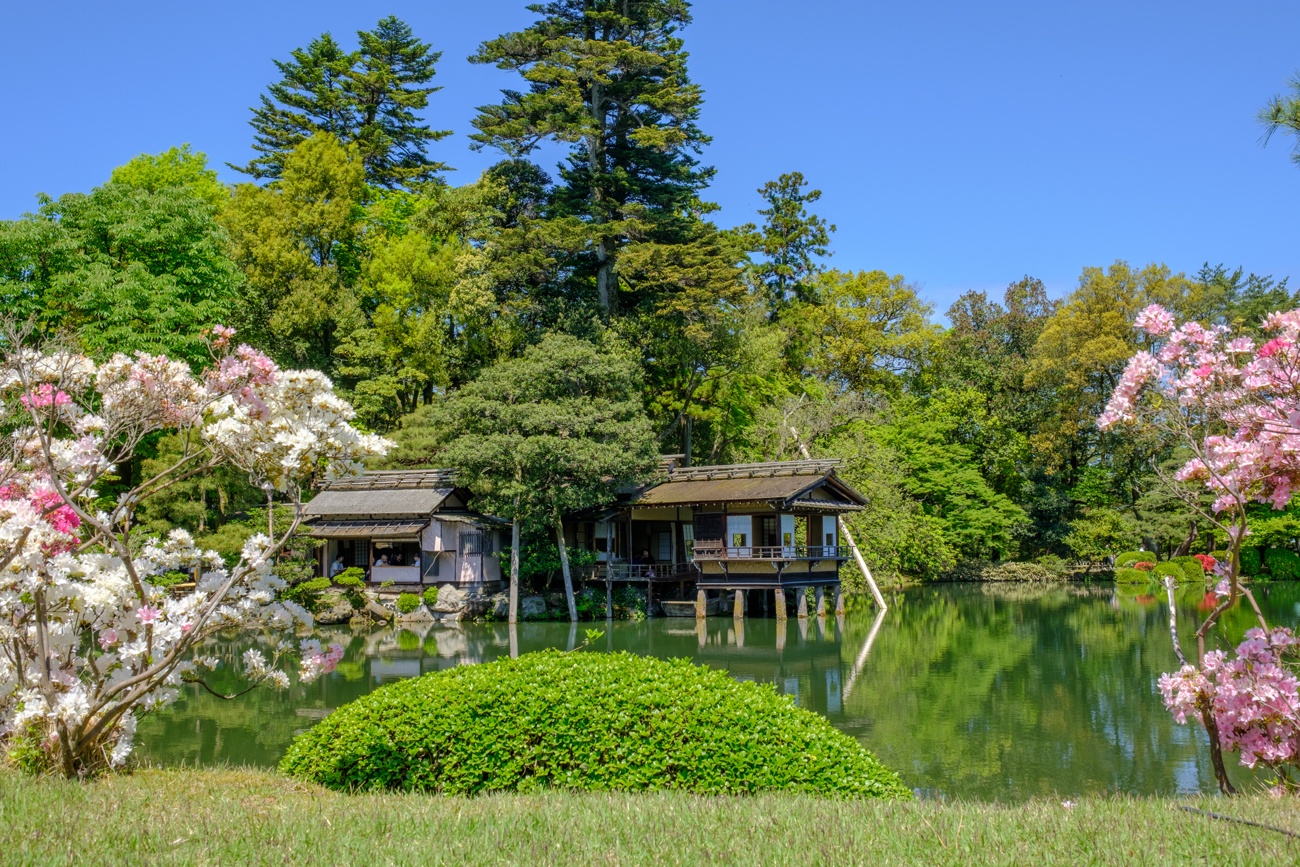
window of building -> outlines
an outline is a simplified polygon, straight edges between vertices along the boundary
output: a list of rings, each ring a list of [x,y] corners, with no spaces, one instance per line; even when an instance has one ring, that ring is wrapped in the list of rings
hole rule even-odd
[[[485,544],[484,535],[481,531],[461,532],[460,539],[460,550],[462,554],[471,555],[480,555],[485,553]]]

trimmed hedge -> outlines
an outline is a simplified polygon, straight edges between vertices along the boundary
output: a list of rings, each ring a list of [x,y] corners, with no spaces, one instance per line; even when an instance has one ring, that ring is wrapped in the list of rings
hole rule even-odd
[[[421,598],[418,594],[407,592],[403,592],[398,597],[396,604],[397,610],[402,614],[410,614],[420,607],[421,602]]]
[[[1173,577],[1177,581],[1185,580],[1186,574],[1178,564],[1168,561],[1156,563],[1150,573],[1151,577],[1162,583],[1165,577]]]
[[[712,794],[782,791],[903,798],[912,795],[899,778],[857,742],[768,686],[733,681],[725,672],[697,666],[686,660],[663,661],[624,653],[566,653],[547,651],[473,666],[465,666],[387,685],[342,707],[294,740],[280,766],[284,773],[342,791],[393,790],[461,794],[549,789],[636,791],[666,789]]]
[[[1169,561],[1179,567],[1183,574],[1182,578],[1189,581],[1199,581],[1204,580],[1205,575],[1205,571],[1201,563],[1195,556],[1188,555],[1173,558]]]
[[[1141,551],[1132,551],[1121,553],[1115,557],[1115,568],[1130,567],[1135,563],[1142,561],[1149,561],[1153,559],[1153,555],[1149,552]]]
[[[1290,550],[1270,548],[1265,551],[1263,559],[1263,564],[1273,580],[1295,580],[1300,577],[1300,556]]]
[[[1145,584],[1150,582],[1150,573],[1137,569],[1124,567],[1126,568],[1116,568],[1114,571],[1115,580],[1119,583],[1134,584]]]

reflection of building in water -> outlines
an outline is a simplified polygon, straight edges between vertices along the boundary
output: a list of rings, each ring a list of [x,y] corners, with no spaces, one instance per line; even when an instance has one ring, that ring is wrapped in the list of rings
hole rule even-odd
[[[843,706],[841,670],[842,662],[842,637],[840,628],[832,628],[823,633],[818,630],[808,630],[802,634],[791,623],[771,621],[727,621],[707,620],[705,639],[698,647],[694,661],[725,670],[736,680],[772,684],[779,692],[791,696],[800,707],[826,708],[831,712],[839,712]]]

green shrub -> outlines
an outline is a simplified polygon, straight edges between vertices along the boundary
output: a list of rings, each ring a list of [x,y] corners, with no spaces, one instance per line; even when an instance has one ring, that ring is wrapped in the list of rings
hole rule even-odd
[[[1004,562],[994,566],[989,566],[983,570],[980,580],[992,582],[1050,582],[1062,580],[1062,575],[1039,563],[1021,562]]]
[[[403,592],[398,597],[396,605],[400,614],[409,614],[418,609],[421,603],[421,597],[415,593]]]
[[[438,588],[434,586],[424,590],[422,596],[424,604],[431,610],[433,610],[438,600]]]
[[[166,589],[180,584],[193,582],[194,578],[192,574],[180,571],[171,571],[152,576],[147,581],[155,587]]]
[[[1300,556],[1290,550],[1271,548],[1264,551],[1263,564],[1272,579],[1286,581],[1295,580],[1300,577]]]
[[[624,584],[613,591],[614,618],[639,621],[646,619],[646,600],[644,588],[639,588],[629,584]]]
[[[325,577],[319,577],[290,586],[281,592],[281,597],[286,600],[297,603],[310,612],[316,613],[320,600],[320,594],[331,587],[331,581]]]
[[[1182,574],[1180,580],[1195,581],[1202,581],[1205,576],[1205,572],[1199,560],[1189,555],[1172,558],[1169,562],[1175,564],[1181,570]]]
[[[1148,552],[1142,551],[1131,551],[1122,553],[1116,556],[1115,563],[1116,568],[1125,567],[1130,567],[1135,563],[1141,561],[1150,561],[1154,559],[1154,555]]]
[[[1177,581],[1185,580],[1185,573],[1181,567],[1177,564],[1169,561],[1166,561],[1155,564],[1150,573],[1151,577],[1162,583],[1165,577],[1172,577]]]
[[[1243,547],[1240,552],[1240,575],[1247,577],[1254,577],[1259,575],[1262,565],[1262,561],[1261,554],[1258,548],[1252,547],[1249,548]]]
[[[1115,580],[1119,583],[1134,584],[1144,584],[1149,583],[1150,579],[1149,573],[1138,569],[1126,567],[1114,569]]]
[[[1223,550],[1210,551],[1210,556],[1219,562],[1225,562],[1228,558],[1229,555],[1227,551]]]
[[[628,654],[544,652],[430,674],[386,685],[337,710],[294,740],[280,766],[286,774],[342,791],[393,790],[462,794],[549,789],[638,791],[664,789],[713,794],[779,791],[908,798],[910,793],[897,776],[857,742],[768,686],[734,681],[723,671],[696,666],[685,660],[664,661]]]
[[[333,579],[334,583],[343,587],[360,588],[364,586],[365,582],[365,574],[364,570],[358,567],[349,567]]]

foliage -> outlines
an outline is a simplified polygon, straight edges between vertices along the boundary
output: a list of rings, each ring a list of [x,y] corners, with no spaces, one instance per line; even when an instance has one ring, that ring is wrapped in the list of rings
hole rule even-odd
[[[1158,580],[1167,577],[1171,577],[1178,581],[1185,580],[1186,576],[1185,570],[1177,564],[1170,561],[1164,561],[1154,565],[1150,572],[1151,577]]]
[[[1114,570],[1116,583],[1137,584],[1146,584],[1150,582],[1150,576],[1149,572],[1134,568],[1122,567],[1118,567]]]
[[[679,29],[690,23],[689,6],[682,0],[650,0],[633,4],[602,0],[582,4],[563,0],[528,7],[540,17],[525,29],[484,42],[470,60],[518,73],[528,85],[526,91],[504,90],[502,102],[480,108],[472,137],[479,146],[494,146],[513,159],[526,158],[546,139],[574,147],[560,173],[562,182],[554,197],[555,228],[569,236],[561,242],[578,298],[593,300],[606,317],[618,306],[617,264],[620,252],[633,236],[654,243],[671,243],[683,224],[680,216],[697,208],[697,194],[713,172],[699,169],[693,156],[709,141],[696,125],[703,92],[690,81]]]
[[[822,270],[816,260],[829,255],[830,234],[837,228],[816,215],[808,212],[807,206],[819,200],[823,192],[816,189],[803,192],[808,183],[800,171],[781,175],[758,190],[766,205],[757,212],[765,219],[761,228],[742,226],[741,231],[752,232],[750,244],[763,258],[752,265],[750,278],[759,284],[773,319],[792,302],[807,304],[816,301],[815,277]]]
[[[281,599],[297,604],[310,613],[315,614],[318,610],[321,593],[330,588],[331,583],[328,577],[317,577],[291,585],[281,592]]]
[[[1021,562],[992,563],[985,561],[970,560],[960,562],[952,569],[944,573],[942,577],[946,580],[964,582],[1018,582],[1041,583],[1061,581],[1065,577],[1063,571],[1041,563]]]
[[[1300,556],[1290,550],[1271,548],[1265,551],[1263,559],[1263,565],[1273,580],[1293,580],[1300,579]]]
[[[1240,574],[1246,577],[1254,577],[1260,574],[1263,564],[1263,559],[1260,550],[1255,547],[1243,547],[1239,552]],[[1219,558],[1221,563],[1231,557],[1231,552],[1223,552],[1225,557]]]
[[[429,425],[440,432],[437,460],[459,469],[461,482],[481,498],[481,510],[506,517],[522,529],[558,528],[564,515],[610,502],[615,492],[644,479],[657,462],[657,448],[637,395],[638,367],[625,350],[613,343],[600,347],[572,337],[549,335],[519,358],[498,364],[427,412]],[[577,616],[562,533],[557,536],[571,621]],[[511,584],[517,586],[517,567],[512,565]],[[407,437],[410,426],[398,433],[399,444]],[[512,564],[518,562],[518,548],[513,544]]]
[[[635,791],[670,789],[712,794],[787,791],[907,798],[911,792],[858,743],[834,730],[827,721],[764,686],[734,681],[726,672],[695,666],[684,660],[667,662],[624,653],[610,654],[545,652],[432,674],[386,686],[338,710],[296,740],[280,766],[285,773],[337,789],[423,791],[451,794],[562,789]]]
[[[1149,560],[1152,556],[1149,552],[1143,551],[1127,551],[1116,556],[1115,561],[1115,566],[1120,567],[1128,567],[1140,561]]]
[[[231,329],[215,326],[213,365],[197,378],[183,362],[141,354],[133,361],[119,353],[103,364],[61,348],[36,346],[21,329],[7,328],[0,337],[0,414],[15,433],[0,456],[0,639],[0,748],[20,751],[43,768],[70,777],[91,775],[126,762],[139,716],[173,701],[182,681],[202,682],[202,672],[221,665],[216,657],[189,658],[201,641],[223,629],[263,625],[280,630],[311,619],[300,607],[275,598],[285,584],[272,574],[275,557],[296,529],[296,521],[275,538],[260,533],[247,541],[240,561],[229,571],[217,552],[200,550],[184,530],[174,530],[164,539],[131,535],[136,505],[177,478],[235,465],[272,494],[278,490],[297,514],[303,489],[322,475],[355,473],[361,460],[384,453],[387,443],[349,427],[351,412],[319,374],[279,370],[269,359],[246,346],[230,349]],[[97,500],[96,486],[145,439],[160,432],[176,435],[187,445],[179,463],[134,485],[105,511]],[[251,682],[288,686],[288,676],[277,667],[282,649],[269,660],[255,650],[243,657],[243,672]],[[303,642],[301,675],[309,680],[335,664],[341,652]],[[179,571],[199,573],[195,592],[173,599],[154,579]]]
[[[1089,511],[1071,523],[1071,530],[1063,541],[1078,559],[1091,563],[1099,562],[1119,547],[1137,541],[1132,523],[1123,515],[1108,509],[1095,509]],[[1117,560],[1117,565],[1129,565],[1121,562]]]
[[[420,595],[408,592],[403,592],[398,597],[396,604],[399,613],[404,614],[410,614],[420,607],[421,601]]]
[[[33,318],[43,336],[74,334],[81,350],[101,361],[117,353],[149,352],[170,355],[196,368],[209,360],[204,329],[230,318],[243,277],[227,253],[227,235],[215,218],[215,208],[200,192],[180,185],[150,189],[123,182],[111,182],[86,193],[70,193],[53,200],[45,198],[37,212],[17,220],[0,222],[0,310],[19,319]]]
[[[439,88],[429,86],[441,54],[416,38],[408,24],[391,15],[380,20],[373,31],[357,31],[359,50],[347,53],[327,32],[292,54],[292,60],[275,62],[283,77],[263,94],[250,122],[255,131],[253,149],[260,154],[245,167],[234,167],[256,179],[281,179],[287,155],[310,137],[324,132],[359,148],[369,184],[384,187],[408,186],[432,180],[446,167],[427,158],[427,145],[450,135],[450,131],[434,131],[417,119],[416,112],[427,107],[429,96]]]
[[[1205,570],[1200,560],[1193,556],[1181,556],[1172,558],[1168,561],[1178,567],[1181,571],[1182,575],[1178,576],[1180,580],[1184,579],[1194,581],[1200,581],[1204,579],[1205,575]]]
[[[359,567],[349,567],[334,577],[333,583],[339,586],[351,588],[360,588],[364,586],[365,582],[365,571]]]
[[[436,586],[425,588],[421,596],[423,603],[432,611],[436,605],[438,600],[439,587]]]
[[[219,180],[216,171],[208,168],[205,154],[191,150],[187,143],[156,155],[142,154],[113,170],[110,176],[111,183],[155,193],[167,189],[186,190],[211,205],[218,212],[230,198],[230,189]]]

